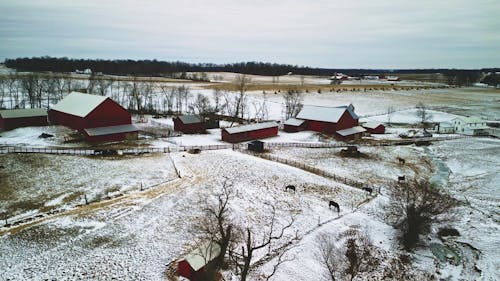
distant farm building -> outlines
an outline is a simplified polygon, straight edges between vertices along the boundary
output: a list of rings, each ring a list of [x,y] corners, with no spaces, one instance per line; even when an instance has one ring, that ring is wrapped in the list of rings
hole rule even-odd
[[[48,113],[49,120],[51,124],[62,125],[77,130],[85,135],[87,141],[94,142],[99,142],[116,141],[137,138],[138,128],[131,124],[131,114],[124,108],[108,97],[72,92],[51,109]]]
[[[196,115],[184,115],[176,117],[173,119],[174,125],[174,130],[189,134],[203,133],[205,130],[205,125],[202,118],[200,116]]]
[[[20,127],[37,126],[44,126],[48,125],[47,116],[47,111],[44,109],[13,109],[9,110],[0,110],[0,130],[10,130],[15,129]]]
[[[232,143],[236,143],[244,141],[253,140],[271,137],[278,135],[278,124],[274,122],[268,122],[264,123],[259,123],[228,128],[221,129],[221,136],[222,140],[228,142]]]
[[[348,141],[359,140],[366,131],[366,129],[360,126],[356,126],[351,128],[340,130],[335,133],[335,137],[343,141]]]
[[[187,278],[192,281],[202,281],[204,276],[205,271],[205,267],[213,261],[220,253],[221,249],[219,245],[215,243],[208,243],[196,249],[190,253],[188,255],[178,262],[177,273],[181,276]]]
[[[384,134],[385,132],[385,127],[383,124],[372,122],[368,122],[361,125],[361,126],[366,129],[368,133],[373,134]]]
[[[437,126],[436,131],[438,132],[436,133],[446,134],[450,134],[455,132],[455,129],[452,123],[448,122],[440,122]]]
[[[451,122],[454,128],[455,133],[474,136],[477,135],[490,135],[490,127],[486,126],[486,121],[478,117],[458,117],[451,120]]]
[[[359,117],[355,114],[353,105],[351,104],[347,106],[332,107],[312,106],[304,106],[297,116],[294,118],[288,119],[284,124],[284,130],[287,132],[295,132],[305,130],[309,130],[319,132],[337,137],[338,138],[344,140],[356,139],[362,135],[360,132],[354,135],[344,136],[338,132],[348,129],[358,127],[359,121],[358,123]],[[366,130],[362,128],[364,133]]]
[[[348,106],[334,107],[308,106],[304,106],[297,116],[294,118],[304,120],[307,122],[306,126],[307,130],[310,130],[332,135],[337,131],[353,127],[358,126],[358,116],[354,112],[354,108],[352,104]]]
[[[294,118],[290,118],[283,123],[284,125],[284,131],[287,132],[297,132],[302,131],[307,129],[307,124],[305,120],[302,120]]]

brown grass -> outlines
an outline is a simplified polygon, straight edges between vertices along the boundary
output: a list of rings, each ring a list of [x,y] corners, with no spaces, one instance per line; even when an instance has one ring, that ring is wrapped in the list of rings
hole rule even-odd
[[[292,90],[296,90],[304,92],[318,92],[318,90],[324,93],[337,91],[342,92],[350,91],[379,90],[401,90],[424,89],[438,88],[435,86],[417,86],[395,85],[335,85],[313,84],[298,85],[296,84],[277,84],[255,83],[248,85],[247,91],[264,91],[273,93],[274,92],[286,92]],[[228,83],[229,84],[215,84],[201,85],[202,88],[207,89],[217,89],[225,91],[238,91],[237,85]]]

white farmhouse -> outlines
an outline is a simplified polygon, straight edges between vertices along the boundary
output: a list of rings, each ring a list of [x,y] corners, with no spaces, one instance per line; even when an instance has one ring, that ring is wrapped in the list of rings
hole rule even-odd
[[[489,135],[491,129],[486,125],[486,121],[478,117],[458,117],[451,120],[452,125],[453,125],[455,133],[467,135]]]

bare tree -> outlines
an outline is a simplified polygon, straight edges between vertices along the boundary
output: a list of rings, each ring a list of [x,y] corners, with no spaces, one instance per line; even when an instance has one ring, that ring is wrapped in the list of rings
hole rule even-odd
[[[214,111],[210,103],[209,99],[205,96],[199,93],[196,98],[190,106],[192,113],[202,115],[200,116],[205,116]]]
[[[424,104],[425,103],[420,102],[416,105],[417,112],[416,110],[416,115],[420,120],[420,122],[424,129],[428,127],[429,122],[432,120],[433,116],[429,111],[428,107]]]
[[[6,78],[2,77],[0,77],[0,109],[3,109],[4,107],[4,100],[7,86]]]
[[[283,97],[285,101],[285,119],[290,119],[288,118],[294,117],[299,113],[303,106],[302,101],[302,94],[297,90],[291,90],[283,94]]]
[[[222,91],[218,88],[217,88],[213,90],[214,109],[214,112],[218,112],[220,111],[222,106],[221,103]]]
[[[317,243],[318,245],[318,253],[317,257],[319,262],[322,264],[325,269],[323,276],[327,279],[333,281],[340,280],[340,276],[345,264],[344,256],[342,255],[340,247],[338,247],[330,236],[330,235],[323,234],[318,237]]]
[[[88,83],[87,88],[87,93],[89,94],[93,94],[95,90],[98,79],[95,72],[91,72]]]
[[[237,75],[234,81],[234,83],[238,92],[238,94],[235,100],[234,105],[235,110],[234,111],[234,117],[237,117],[244,118],[244,114],[246,106],[246,92],[250,83],[251,83],[251,78],[246,77],[246,75],[242,74],[244,75]]]
[[[391,120],[393,115],[395,111],[394,107],[391,105],[387,107],[387,123],[390,127],[391,124]]]
[[[427,179],[420,179],[416,178],[401,184],[397,184],[392,187],[389,204],[386,208],[385,219],[402,233],[400,239],[402,244],[406,250],[410,250],[414,248],[419,241],[419,235],[429,233],[431,224],[441,221],[445,219],[443,215],[456,205],[456,200],[438,188]]]
[[[240,281],[245,281],[247,278],[252,268],[252,261],[255,251],[268,247],[268,253],[270,252],[271,243],[279,241],[284,237],[285,231],[291,227],[295,220],[293,216],[289,223],[283,226],[277,231],[275,231],[276,217],[276,210],[274,206],[271,206],[272,208],[271,220],[268,225],[270,226],[268,230],[260,240],[262,242],[257,242],[255,235],[248,226],[243,231],[242,236],[244,240],[244,244],[239,251],[236,249],[230,249],[229,254],[237,269],[240,276]],[[287,243],[284,243],[283,247],[286,252],[288,246],[292,245],[291,240]],[[274,268],[272,275],[276,270]],[[294,238],[297,239],[297,234]]]
[[[31,108],[35,108],[37,104],[37,99],[39,87],[39,80],[37,75],[33,74],[29,74],[21,78],[21,87],[23,91],[23,92],[27,94],[29,103]]]
[[[19,76],[17,73],[12,73],[8,75],[8,79],[6,80],[7,86],[9,93],[10,104],[10,108],[18,108],[20,103],[19,98],[20,98],[19,93],[20,88],[21,88]]]
[[[98,94],[102,96],[106,96],[107,93],[109,88],[111,87],[114,81],[112,80],[102,79],[99,79],[95,80],[95,89]]]

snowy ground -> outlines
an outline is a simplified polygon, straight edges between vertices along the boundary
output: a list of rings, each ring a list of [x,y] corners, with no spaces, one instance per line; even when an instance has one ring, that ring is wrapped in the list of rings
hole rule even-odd
[[[386,186],[401,174],[410,176],[417,172],[430,176],[464,204],[453,211],[458,215],[451,223],[462,235],[445,243],[456,246],[465,264],[451,265],[446,262],[438,263],[429,249],[421,249],[416,252],[413,266],[445,280],[498,280],[500,248],[498,210],[500,200],[498,189],[500,162],[500,141],[487,137],[438,142],[428,147],[403,146],[395,147],[359,147],[365,158],[341,158],[337,149],[279,148],[268,152],[279,157],[299,161],[339,175],[380,185],[383,193],[373,198],[362,191],[299,169],[229,150],[203,151],[199,154],[180,153],[160,154],[132,157],[94,157],[14,154],[0,155],[0,162],[4,168],[0,169],[0,212],[20,216],[57,208],[67,210],[32,223],[11,228],[0,227],[0,280],[165,280],[165,265],[190,251],[199,240],[194,226],[201,221],[203,205],[214,200],[226,178],[232,185],[231,218],[239,228],[250,227],[258,236],[269,227],[271,205],[276,207],[278,225],[286,224],[293,215],[296,223],[285,235],[288,240],[297,233],[300,238],[289,254],[296,258],[282,265],[271,280],[319,280],[323,269],[317,261],[317,239],[322,233],[336,238],[347,230],[357,229],[368,234],[373,243],[383,254],[380,266],[371,276],[362,276],[358,280],[383,280],[381,273],[389,260],[401,253],[396,241],[394,229],[382,221],[381,212],[388,200]],[[333,106],[353,103],[359,115],[372,115],[367,119],[384,122],[384,113],[390,104],[401,110],[395,113],[391,121],[401,123],[414,123],[414,106],[422,100],[432,107],[436,120],[450,121],[455,115],[478,115],[491,120],[498,118],[498,92],[479,89],[442,89],[437,90],[382,91],[304,94],[304,104]],[[38,139],[40,132],[58,132],[56,127],[24,128],[1,133],[0,145],[23,145],[49,147],[60,144],[58,140]],[[219,128],[204,134],[145,140],[140,145],[160,146],[221,144]],[[273,142],[320,142],[319,136],[312,132],[288,133],[280,132],[278,137],[266,139]],[[271,119],[281,119],[283,98],[279,95],[266,94]],[[107,192],[123,192],[124,196],[81,206],[83,193],[93,198],[104,197]],[[271,262],[252,271],[251,281],[271,271]],[[328,208],[328,200],[334,200],[341,205],[340,215]],[[263,93],[251,92],[248,100],[263,101]],[[427,241],[431,243],[446,244],[435,237],[437,225]],[[284,185],[297,185],[297,193],[284,193]],[[396,135],[405,128],[389,128],[389,137]],[[192,86],[194,91],[211,96],[211,91]],[[406,158],[407,166],[399,165],[395,157]],[[171,125],[171,119],[156,119],[161,123]],[[172,163],[180,170],[182,178],[178,179]],[[261,259],[265,252],[259,251],[254,258]],[[150,189],[139,191],[141,183]]]

